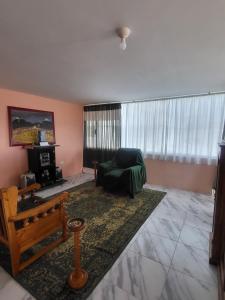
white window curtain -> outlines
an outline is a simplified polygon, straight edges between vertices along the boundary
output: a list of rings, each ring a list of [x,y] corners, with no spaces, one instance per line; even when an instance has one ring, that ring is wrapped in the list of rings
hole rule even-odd
[[[122,117],[121,140],[122,147],[134,147],[142,150],[145,157],[184,162],[205,163],[211,164],[216,162],[218,151],[218,142],[221,141],[225,117],[225,94],[212,95],[195,97],[180,98],[165,100],[130,103],[126,103],[122,104]]]

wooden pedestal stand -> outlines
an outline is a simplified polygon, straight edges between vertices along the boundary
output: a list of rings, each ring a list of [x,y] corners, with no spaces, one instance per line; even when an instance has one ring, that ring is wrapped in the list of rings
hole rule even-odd
[[[70,287],[76,289],[80,289],[84,287],[88,279],[88,273],[84,270],[81,268],[80,261],[80,231],[84,229],[85,225],[83,219],[78,218],[74,218],[69,220],[67,224],[69,229],[73,232],[74,232],[74,262],[75,270],[70,274],[68,279],[68,283]]]

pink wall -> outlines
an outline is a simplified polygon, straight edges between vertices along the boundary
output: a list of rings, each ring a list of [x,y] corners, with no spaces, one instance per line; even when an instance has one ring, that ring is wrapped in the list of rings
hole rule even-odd
[[[208,194],[211,193],[212,185],[216,175],[216,166],[200,165],[191,164],[168,161],[154,160],[148,159],[145,161],[147,170],[147,181],[152,184],[157,185],[168,187],[181,189],[185,190],[189,190],[195,192]]]
[[[2,89],[0,89],[0,187],[5,187],[19,182],[19,175],[27,171],[28,170],[26,150],[19,146],[10,148],[9,143],[8,118],[7,111],[7,106],[12,106],[37,109],[41,110],[52,111],[54,112],[55,122],[56,144],[62,145],[56,149],[56,158],[58,166],[63,160],[64,164],[62,166],[64,176],[69,176],[78,173],[82,170],[83,160],[83,109],[82,105],[69,103],[28,94]]]

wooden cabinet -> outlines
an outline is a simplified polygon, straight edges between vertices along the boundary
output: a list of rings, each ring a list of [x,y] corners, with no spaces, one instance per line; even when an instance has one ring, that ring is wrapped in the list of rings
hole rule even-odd
[[[210,253],[209,262],[218,266],[219,294],[219,299],[225,300],[225,275],[224,277],[225,271],[225,143],[220,143],[220,151],[218,160],[217,177],[216,185],[215,202],[214,208],[213,227],[212,232],[210,235]]]

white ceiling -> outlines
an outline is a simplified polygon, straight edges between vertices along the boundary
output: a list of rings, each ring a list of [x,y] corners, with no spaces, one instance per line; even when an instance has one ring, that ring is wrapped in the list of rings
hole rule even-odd
[[[225,0],[18,0],[0,0],[0,83],[1,87],[64,100],[86,103],[91,103],[145,99],[164,96],[169,96],[225,90]],[[119,25],[128,25],[132,31],[126,52],[119,49],[119,40],[114,31]]]

